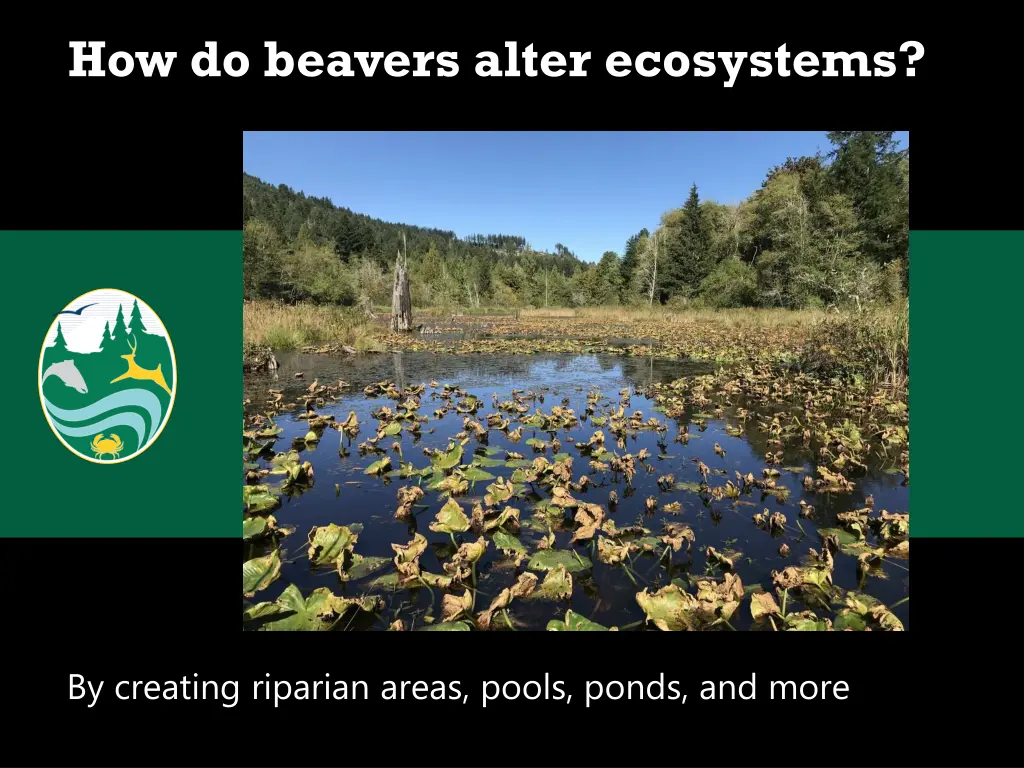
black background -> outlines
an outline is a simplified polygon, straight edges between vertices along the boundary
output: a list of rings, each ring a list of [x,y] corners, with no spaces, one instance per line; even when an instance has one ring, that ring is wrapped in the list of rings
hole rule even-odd
[[[237,613],[237,540],[7,540],[3,670],[5,761],[14,764],[623,764],[979,764],[1016,759],[999,747],[1010,742],[1018,673],[1012,585],[1010,573],[1018,541],[914,539],[915,617],[914,632],[826,639],[765,633],[607,633],[584,641],[547,633],[477,633],[406,638],[397,633],[240,634]],[[863,23],[815,14],[807,33],[784,17],[762,24],[735,6],[708,20],[644,11],[635,23],[589,10],[562,34],[549,19],[515,30],[474,14],[434,28],[381,5],[375,16],[332,21],[320,8],[296,7],[262,34],[220,34],[195,20],[188,34],[159,40],[148,34],[169,11],[158,7],[115,22],[17,27],[4,48],[5,193],[0,218],[4,229],[239,229],[243,129],[738,130],[872,128],[911,130],[915,155],[911,213],[913,229],[1016,229],[1016,195],[1001,192],[1020,161],[990,144],[1011,146],[1015,130],[1001,131],[1020,97],[1005,20],[951,21],[939,30],[872,17]],[[914,78],[741,78],[729,89],[719,79],[608,77],[603,58],[613,50],[776,50],[896,50],[907,39],[926,45]],[[455,77],[262,78],[265,38],[296,54],[306,50],[458,50],[460,74]],[[383,680],[458,680],[472,702],[296,702],[279,709],[247,702],[249,682],[268,673],[275,679],[363,679],[373,692]],[[179,679],[184,675],[241,681],[242,701],[234,710],[199,702],[118,702],[107,689],[95,709],[67,699],[71,673],[105,681]],[[513,39],[541,50],[593,50],[587,78],[478,79],[474,55]],[[72,40],[104,40],[108,50],[178,50],[171,78],[69,78]],[[682,682],[690,702],[633,702],[583,709],[584,679],[652,680],[662,673]],[[543,680],[546,673],[563,680],[574,701],[476,706],[480,680]],[[246,51],[252,66],[245,78],[195,79],[188,66],[190,55],[215,38],[221,50]],[[848,701],[771,702],[765,684],[770,679],[847,680]],[[699,702],[700,680],[747,679],[756,670],[761,694],[755,702]],[[967,160],[983,146],[993,161]],[[59,478],[50,478],[51,493],[63,493]],[[692,180],[680,180],[680,201]]]

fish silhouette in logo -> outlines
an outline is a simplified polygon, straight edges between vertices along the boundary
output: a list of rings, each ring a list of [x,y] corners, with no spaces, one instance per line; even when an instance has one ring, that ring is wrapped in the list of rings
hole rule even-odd
[[[49,366],[44,373],[42,379],[44,382],[49,377],[53,375],[57,376],[66,386],[74,389],[80,393],[88,393],[88,389],[81,373],[75,365],[73,360],[60,361]]]

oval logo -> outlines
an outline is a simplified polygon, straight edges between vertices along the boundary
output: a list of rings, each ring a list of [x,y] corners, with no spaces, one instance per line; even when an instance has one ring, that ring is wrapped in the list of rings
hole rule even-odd
[[[177,383],[175,356],[170,336],[156,312],[140,298],[121,290],[105,288],[83,294],[55,313],[41,348],[38,374],[40,398],[45,416],[56,437],[73,453],[94,463],[121,463],[141,454],[157,439],[171,414]]]

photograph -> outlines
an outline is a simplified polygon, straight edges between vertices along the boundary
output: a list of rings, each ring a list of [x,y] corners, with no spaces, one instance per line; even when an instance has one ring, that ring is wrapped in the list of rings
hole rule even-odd
[[[909,131],[337,131],[244,131],[242,144],[243,415],[242,424],[243,631],[909,631]],[[150,377],[144,395],[170,407],[153,369],[173,375],[173,356],[143,304],[142,370],[117,332],[101,377]],[[103,336],[117,311],[134,312],[130,297],[107,304],[78,350],[71,335],[82,318],[55,319],[51,335],[68,360],[107,359]],[[98,460],[115,460],[145,447],[146,431],[89,439],[106,421],[65,433],[71,449]],[[70,384],[57,356],[48,351],[39,373]]]

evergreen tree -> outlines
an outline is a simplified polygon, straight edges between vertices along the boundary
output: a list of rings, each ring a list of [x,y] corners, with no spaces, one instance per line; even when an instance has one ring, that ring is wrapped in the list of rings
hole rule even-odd
[[[700,201],[696,183],[691,186],[688,198],[682,209],[681,219],[670,235],[667,245],[667,260],[661,285],[662,294],[666,299],[675,296],[691,296],[703,280],[715,266],[711,255],[709,230]]]
[[[113,331],[113,339],[120,341],[127,338],[127,330],[125,326],[123,311],[123,307],[120,304]]]
[[[612,251],[606,251],[596,267],[598,278],[597,292],[594,298],[596,304],[618,304],[622,286],[621,265],[617,252]]]
[[[137,335],[148,332],[147,331],[142,321],[141,314],[137,299],[134,303],[131,315],[131,323],[130,327],[132,333]]]
[[[278,255],[282,247],[277,234],[267,222],[257,217],[246,222],[243,229],[243,287],[245,298],[250,299],[273,294],[279,288],[274,283],[275,272],[278,268]]]
[[[64,353],[68,352],[68,350],[65,339],[62,332],[62,328],[60,322],[58,322],[57,332],[53,348],[59,352]]]
[[[788,157],[784,164],[776,166],[768,173],[765,181],[762,185],[762,189],[777,175],[787,173],[794,173],[800,178],[800,185],[803,193],[811,205],[815,204],[821,197],[827,193],[828,177],[821,153],[814,156],[808,156],[796,158]]]
[[[903,255],[908,248],[909,208],[903,181],[904,161],[908,155],[905,150],[899,150],[892,131],[832,131],[827,135],[836,148],[831,154],[833,161],[829,170],[837,191],[852,199],[855,213],[862,224],[865,239],[863,252],[880,265]]]
[[[101,339],[100,346],[100,351],[109,351],[112,347],[113,339],[110,331],[109,320],[105,325],[104,333]]]
[[[616,302],[649,304],[699,296],[710,306],[760,305],[785,307],[852,306],[895,299],[907,291],[908,247],[909,151],[899,148],[892,132],[831,132],[832,153],[789,158],[769,170],[761,187],[737,206],[702,200],[694,183],[682,206],[664,214],[656,231],[643,230],[629,238],[619,260],[608,251],[597,264],[586,264],[561,242],[549,252],[536,251],[523,237],[505,233],[481,233],[459,236],[452,231],[387,222],[337,206],[326,197],[318,198],[243,174],[244,217],[243,266],[245,297],[350,305],[366,297],[378,304],[386,303],[392,259],[399,248],[408,259],[411,298],[416,306],[591,306]],[[109,331],[118,348],[126,330],[123,319]],[[132,311],[132,331],[140,329],[140,318]]]
[[[643,238],[647,238],[650,233],[644,227],[640,232],[632,236],[627,240],[620,266],[623,303],[627,303],[633,292],[632,288],[634,273],[639,259],[639,244]]]

